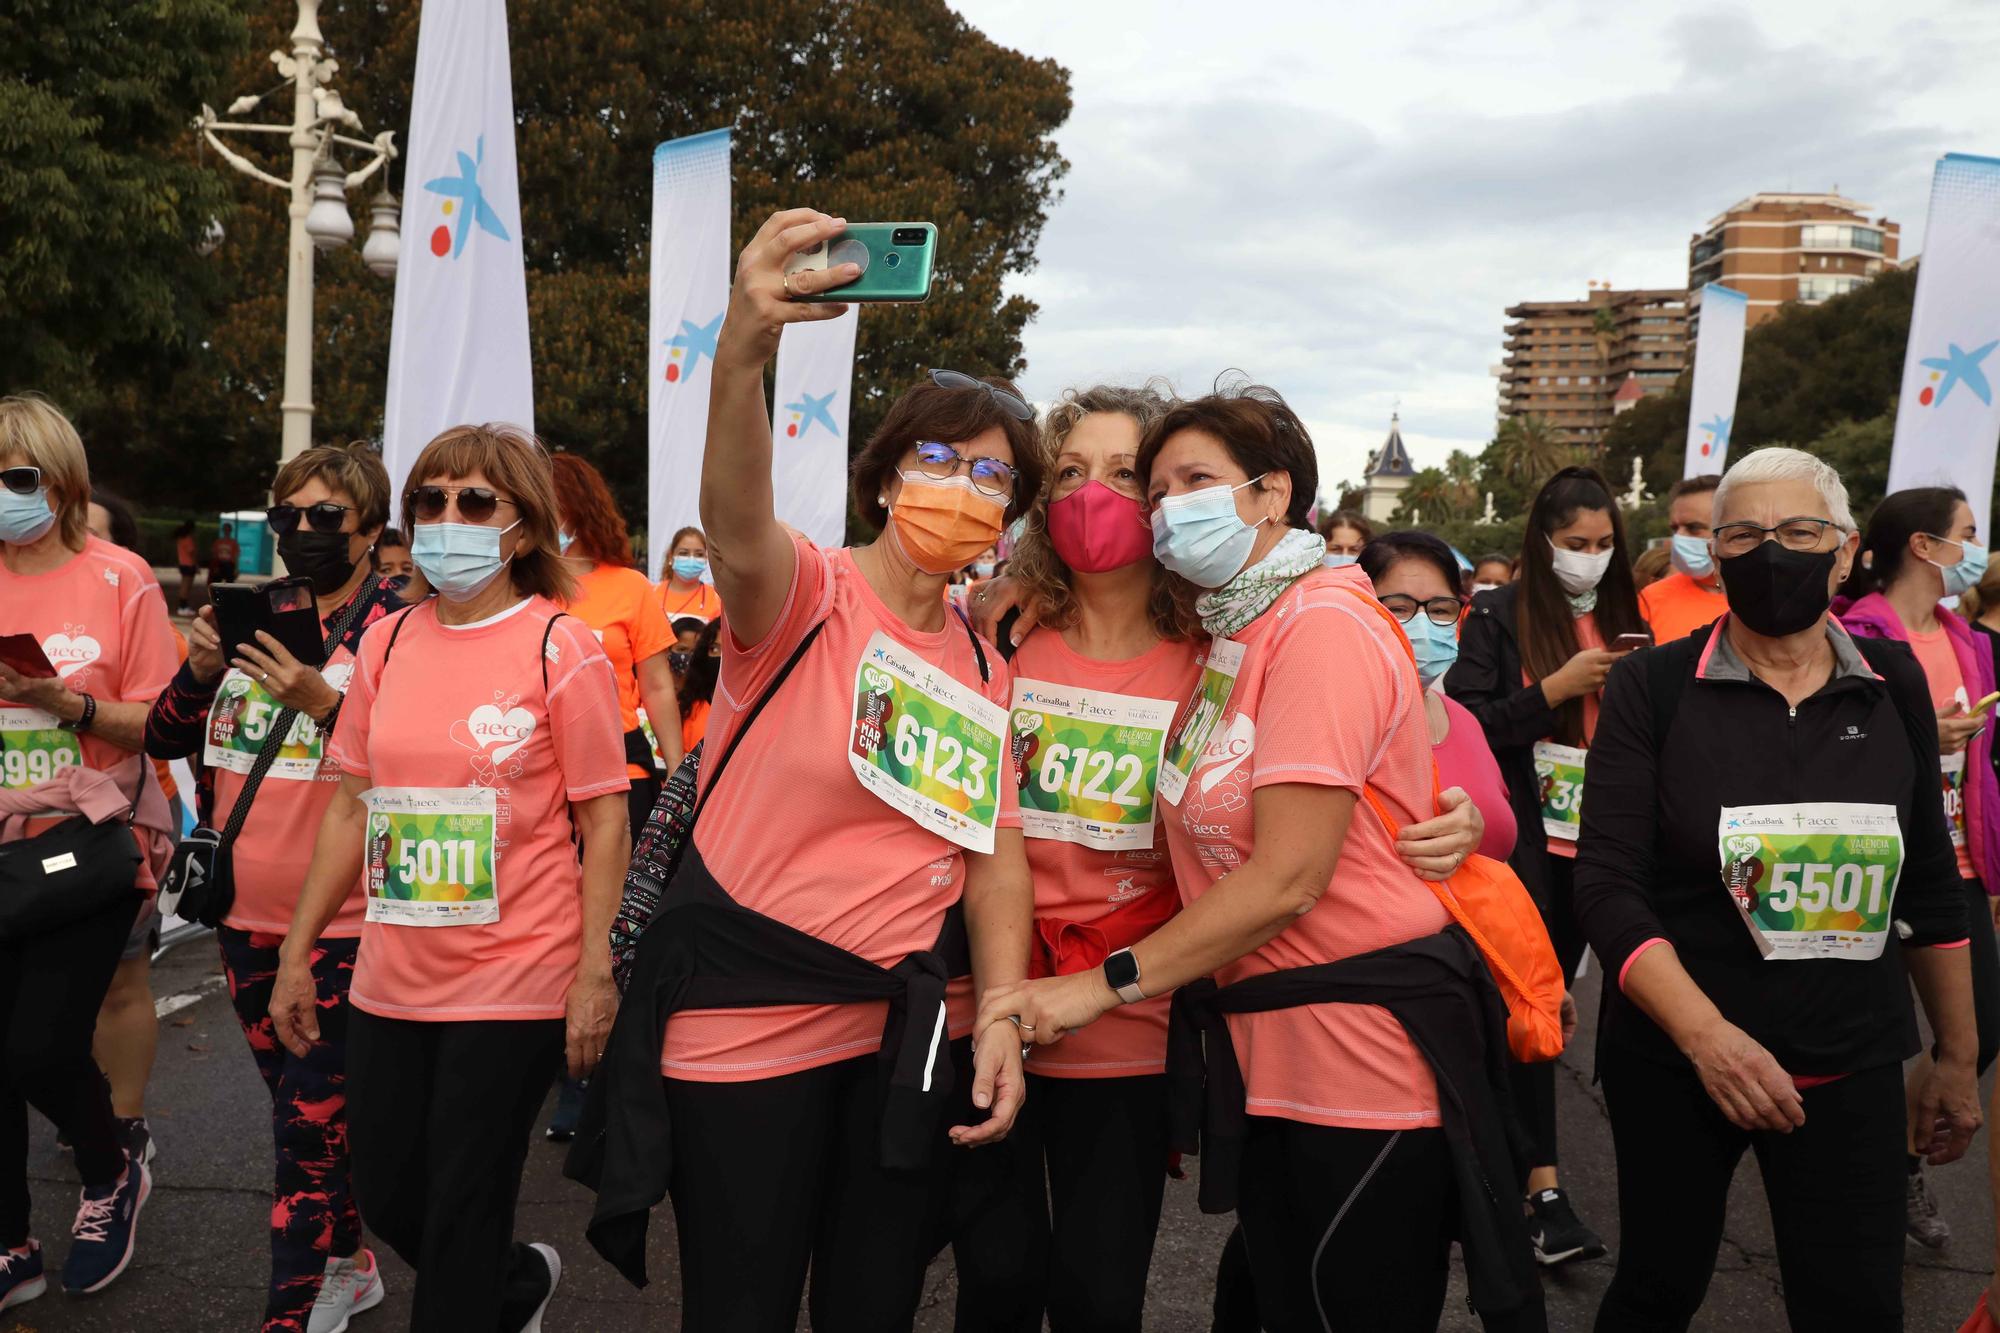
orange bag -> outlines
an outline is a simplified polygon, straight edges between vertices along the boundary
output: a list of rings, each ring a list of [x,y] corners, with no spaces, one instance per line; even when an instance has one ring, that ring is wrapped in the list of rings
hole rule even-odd
[[[1560,1009],[1566,986],[1539,909],[1517,875],[1503,862],[1474,854],[1445,881],[1424,881],[1480,950],[1508,1009],[1507,1037],[1511,1054],[1522,1063],[1554,1060],[1564,1049]],[[1400,828],[1374,789],[1364,786],[1363,795],[1394,842]],[[1351,589],[1392,627],[1414,666],[1414,655],[1398,621],[1377,601]],[[1438,778],[1433,763],[1433,795],[1438,793]]]

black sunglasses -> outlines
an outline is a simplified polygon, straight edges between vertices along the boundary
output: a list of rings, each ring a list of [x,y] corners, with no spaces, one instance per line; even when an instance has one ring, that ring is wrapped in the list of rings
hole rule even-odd
[[[0,469],[0,485],[4,485],[5,489],[12,493],[25,496],[35,494],[41,487],[41,468],[26,465]]]
[[[951,370],[934,368],[929,371],[930,380],[939,387],[952,390],[969,389],[983,391],[1007,414],[1021,421],[1033,421],[1035,414],[1033,408],[1016,394],[999,388],[971,375]]]
[[[290,535],[297,530],[302,516],[312,531],[329,534],[341,532],[345,515],[351,511],[351,507],[328,501],[305,506],[281,503],[270,506],[266,512],[270,527],[278,536]]]
[[[442,518],[452,497],[456,497],[458,513],[466,521],[479,524],[492,517],[500,503],[514,503],[483,487],[444,487],[436,485],[422,485],[411,491],[410,505],[419,521],[431,522]]]

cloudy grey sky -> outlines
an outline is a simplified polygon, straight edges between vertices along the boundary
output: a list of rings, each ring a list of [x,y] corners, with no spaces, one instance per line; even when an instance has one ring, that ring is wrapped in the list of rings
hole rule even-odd
[[[1166,374],[1185,393],[1232,365],[1282,389],[1314,429],[1326,484],[1356,476],[1397,401],[1419,467],[1490,438],[1504,307],[1522,299],[1580,299],[1590,278],[1630,287],[1683,285],[1688,235],[1738,199],[1760,190],[1839,190],[1902,224],[1905,252],[1920,250],[1931,165],[1945,150],[2000,155],[2000,6],[1990,0],[1902,0],[1894,7],[1840,0],[1768,0],[1730,6],[1606,5],[1600,0],[1398,0],[1381,4],[1106,0],[952,0],[994,39],[1071,69],[1075,110],[1057,139],[1072,168],[1041,242],[1039,267],[1016,284],[1042,305],[1026,336],[1027,390],[1045,400],[1069,384]]]

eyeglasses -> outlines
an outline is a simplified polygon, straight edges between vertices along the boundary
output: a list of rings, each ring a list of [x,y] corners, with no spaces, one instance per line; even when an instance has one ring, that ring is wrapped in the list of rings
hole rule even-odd
[[[974,489],[993,498],[1006,498],[1012,495],[1017,475],[1016,469],[998,459],[986,457],[966,459],[949,445],[936,442],[919,442],[916,447],[918,469],[926,476],[940,480],[954,476],[963,468],[971,478]]]
[[[9,492],[24,496],[32,495],[41,489],[41,468],[26,465],[0,469],[0,483]]]
[[[1017,395],[1009,391],[1004,390],[966,373],[943,369],[930,369],[929,376],[934,384],[945,389],[970,389],[984,392],[1006,413],[1018,420],[1033,421],[1035,414],[1033,408]]]
[[[499,504],[515,504],[486,487],[446,487],[435,485],[422,485],[411,491],[410,503],[415,516],[422,522],[433,522],[443,517],[450,501],[455,497],[458,514],[466,522],[481,523],[493,516]]]
[[[1775,526],[1766,527],[1746,522],[1732,523],[1715,527],[1712,536],[1715,549],[1722,557],[1732,557],[1749,553],[1768,539],[1774,538],[1786,549],[1799,552],[1818,551],[1828,529],[1838,530],[1838,525],[1829,519],[1795,516],[1783,520]]]
[[[1409,624],[1420,609],[1433,624],[1440,626],[1455,625],[1462,616],[1464,604],[1462,599],[1450,596],[1438,597],[1422,601],[1402,594],[1389,594],[1378,599],[1400,623]]]
[[[302,517],[313,531],[330,534],[341,532],[345,515],[353,508],[325,500],[303,507],[285,503],[270,506],[266,512],[270,528],[280,536],[289,535],[296,531]]]

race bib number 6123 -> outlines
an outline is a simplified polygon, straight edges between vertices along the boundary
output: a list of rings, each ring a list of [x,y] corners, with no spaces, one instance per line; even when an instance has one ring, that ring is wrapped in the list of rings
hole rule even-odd
[[[848,753],[851,769],[864,787],[918,824],[969,850],[989,854],[993,849],[1004,763],[1007,711],[878,631],[869,640],[857,669]]]

